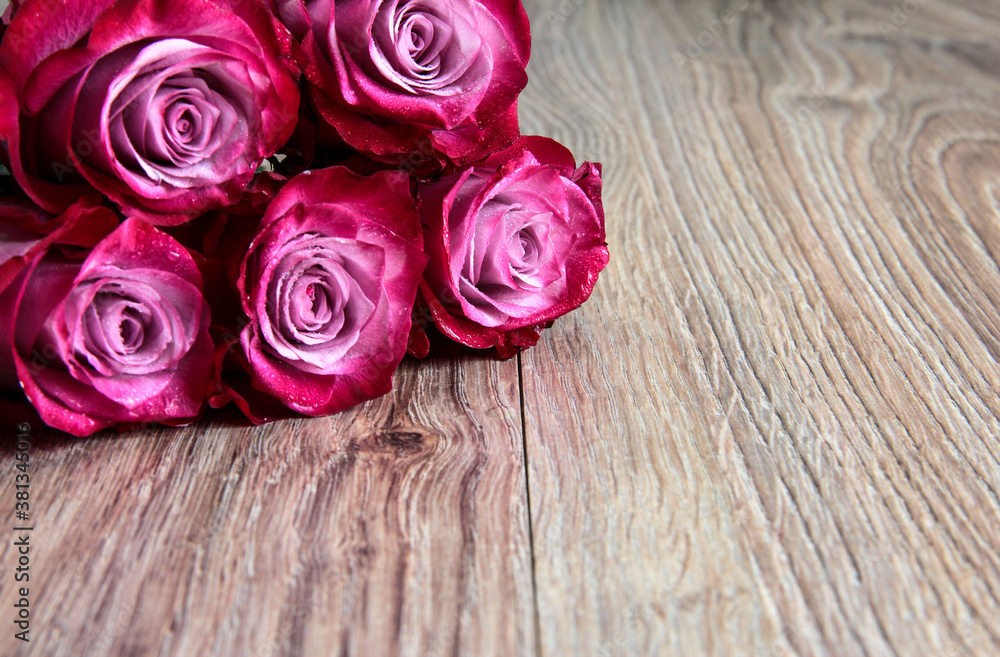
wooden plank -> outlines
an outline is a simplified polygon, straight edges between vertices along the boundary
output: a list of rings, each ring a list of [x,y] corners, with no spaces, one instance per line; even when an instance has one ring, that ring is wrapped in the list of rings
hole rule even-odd
[[[1000,653],[1000,274],[996,259],[1000,246],[1000,6],[984,0],[870,4],[853,0],[805,3],[556,0],[533,2],[532,84],[520,102],[525,131],[556,136],[583,157],[604,161],[611,262],[588,305],[558,323],[521,359],[542,655],[984,655]]]
[[[269,657],[311,655],[534,655],[535,640],[517,365],[464,357],[421,364],[405,361],[394,391],[386,397],[332,418],[282,422],[250,429],[225,413],[185,430],[154,429],[136,434],[74,439],[34,431],[32,453],[31,644],[15,641],[9,628],[14,595],[12,570],[0,576],[0,605],[6,612],[0,655],[62,655],[97,657],[124,655]],[[13,445],[7,440],[0,449],[0,472],[13,471]],[[0,542],[0,564],[16,563],[12,539]]]

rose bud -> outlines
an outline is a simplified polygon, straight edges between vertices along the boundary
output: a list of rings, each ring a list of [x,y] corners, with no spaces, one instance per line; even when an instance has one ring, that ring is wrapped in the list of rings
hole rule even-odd
[[[143,221],[130,218],[99,242],[82,262],[53,247],[37,255],[0,297],[0,316],[6,324],[2,348],[11,355],[19,383],[43,420],[50,426],[82,437],[104,428],[154,422],[176,425],[192,421],[200,414],[213,370],[213,345],[209,335],[210,313],[203,297],[203,279],[193,257],[173,239]]]
[[[312,416],[329,415],[390,391],[392,375],[405,352],[417,287],[425,264],[420,227],[407,175],[397,172],[381,172],[365,179],[340,166],[303,173],[290,180],[269,205],[258,232],[241,264],[238,288],[246,321],[239,335],[239,360],[249,379],[224,374],[222,391],[210,401],[216,407],[234,400],[250,419],[259,423],[287,415],[274,411],[275,400],[294,412]]]
[[[527,81],[525,69],[530,53],[529,21],[519,0],[357,0],[345,3],[328,0],[272,0],[275,10],[293,32],[303,32],[302,63],[318,113],[348,145],[375,159],[403,167],[411,173],[442,163],[471,161],[509,145],[519,134],[515,100]]]
[[[125,213],[161,225],[178,224],[204,211],[236,202],[260,162],[280,148],[294,131],[299,99],[289,35],[257,0],[97,0],[27,0],[15,14],[0,46],[0,63],[9,83],[0,85],[0,140],[5,144],[13,174],[24,189],[42,208],[59,213],[92,187],[109,196]]]
[[[608,262],[601,191],[601,165],[585,163],[577,169],[571,152],[554,141],[543,137],[522,137],[514,146],[479,165],[419,187],[420,212],[429,262],[419,291],[437,329],[452,339],[474,348],[496,347],[501,357],[509,357],[536,343],[541,330],[556,318],[580,306],[589,296],[601,271]]]

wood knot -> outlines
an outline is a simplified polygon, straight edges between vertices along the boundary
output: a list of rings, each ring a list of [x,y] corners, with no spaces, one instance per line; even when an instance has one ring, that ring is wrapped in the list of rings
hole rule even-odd
[[[363,454],[387,454],[395,457],[410,456],[420,453],[433,451],[435,442],[435,436],[415,431],[395,430],[390,430],[373,434],[354,443],[350,446],[350,450]]]

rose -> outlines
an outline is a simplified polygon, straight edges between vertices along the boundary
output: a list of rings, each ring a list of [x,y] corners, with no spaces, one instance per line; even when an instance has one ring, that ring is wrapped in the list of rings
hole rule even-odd
[[[294,130],[299,98],[286,45],[290,37],[277,34],[270,15],[256,0],[96,0],[29,0],[16,12],[0,46],[0,62],[9,82],[0,86],[0,139],[5,143],[13,173],[26,192],[43,208],[59,213],[92,186],[120,205],[125,213],[162,225],[179,223],[208,209],[234,203],[263,158],[274,153]]]
[[[496,347],[504,358],[534,344],[547,323],[581,305],[589,296],[600,272],[608,263],[601,192],[601,165],[586,163],[577,168],[570,152],[553,140],[541,137],[522,137],[514,146],[479,165],[419,187],[420,213],[424,228],[425,247],[430,258],[420,290],[436,327],[454,340],[475,348]]]
[[[29,264],[52,245],[71,253],[79,248],[91,248],[118,226],[118,218],[110,209],[101,205],[102,198],[98,195],[92,195],[73,205],[61,216],[56,217],[46,212],[27,199],[12,196],[0,197],[0,308],[4,307],[4,294],[15,295],[18,289],[11,289],[12,284]],[[15,368],[10,350],[0,348],[0,389],[19,390]]]
[[[249,375],[249,381],[226,375],[223,391],[210,402],[217,407],[233,399],[255,423],[281,416],[261,398],[260,392],[297,413],[315,416],[334,413],[390,391],[392,375],[405,352],[416,290],[425,262],[417,212],[407,176],[398,172],[381,172],[365,179],[342,166],[303,173],[290,180],[269,205],[260,228],[240,266],[238,288],[246,322],[240,334],[240,365]]]
[[[524,69],[530,54],[530,34],[526,15],[519,0],[303,0],[277,0],[276,10],[293,32],[307,30],[303,40],[303,64],[317,111],[348,145],[382,161],[400,165],[412,172],[429,160],[470,161],[510,144],[518,136],[516,98],[528,80]]]
[[[212,373],[214,349],[208,331],[211,316],[203,297],[202,277],[192,256],[172,238],[139,219],[128,219],[95,246],[82,262],[53,247],[37,254],[0,296],[0,316],[5,322],[2,347],[12,360],[19,383],[43,420],[51,426],[82,437],[112,425],[127,425],[156,421],[174,425],[194,420],[201,411]]]

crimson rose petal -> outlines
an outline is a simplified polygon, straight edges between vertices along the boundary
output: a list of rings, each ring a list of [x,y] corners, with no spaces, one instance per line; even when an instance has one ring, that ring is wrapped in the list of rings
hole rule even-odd
[[[238,286],[247,323],[240,333],[241,365],[250,376],[251,389],[246,389],[242,377],[223,375],[223,390],[210,401],[216,407],[233,400],[255,423],[277,418],[272,404],[256,402],[262,392],[296,412],[313,416],[331,414],[390,391],[392,376],[407,347],[416,288],[426,262],[415,202],[411,195],[408,176],[398,172],[381,172],[365,179],[340,166],[303,173],[289,181],[269,205],[259,232],[242,262]]]
[[[382,161],[419,168],[428,160],[456,164],[471,161],[509,144],[518,136],[516,98],[527,82],[525,69],[530,53],[530,35],[527,17],[519,0],[355,0],[347,2],[328,0],[284,0],[273,7],[293,32],[303,35],[303,68],[310,83],[313,101],[320,115],[348,145]]]
[[[281,147],[294,131],[299,99],[289,36],[256,0],[93,0],[29,0],[16,12],[0,46],[0,60],[7,82],[0,82],[0,138],[7,148],[13,174],[27,193],[43,208],[58,213],[93,186],[119,204],[126,213],[162,225],[178,224],[209,209],[235,203],[260,162]]]
[[[15,197],[0,197],[0,264],[0,308],[11,308],[20,288],[13,283],[32,262],[52,245],[57,244],[63,249],[70,247],[91,248],[118,226],[118,219],[110,209],[101,205],[101,197],[92,194],[73,205],[62,216],[53,216],[26,199]],[[9,347],[9,337],[0,338],[0,388],[19,389],[12,353]],[[14,329],[5,325],[6,336],[12,335]],[[4,322],[11,318],[0,316]]]
[[[156,421],[172,425],[192,421],[200,414],[212,374],[214,349],[208,331],[211,316],[203,295],[202,277],[192,256],[177,241],[138,219],[129,219],[98,243],[82,263],[54,249],[38,253],[0,297],[0,315],[6,319],[13,341],[2,346],[11,354],[19,383],[46,424],[81,437],[107,427]]]
[[[513,147],[473,167],[419,187],[420,208],[429,262],[419,290],[435,324],[448,337],[474,348],[496,347],[503,357],[534,344],[542,327],[586,301],[608,260],[601,193],[601,165],[586,163],[577,168],[570,152],[550,138],[522,137]]]

